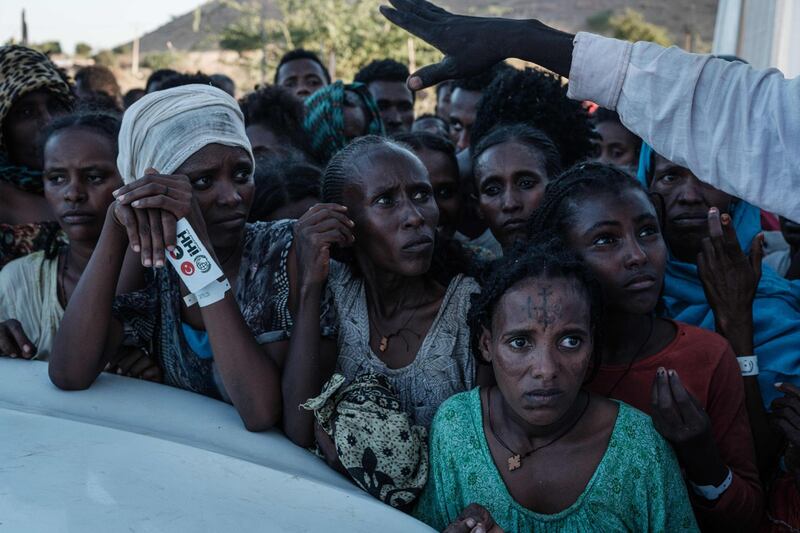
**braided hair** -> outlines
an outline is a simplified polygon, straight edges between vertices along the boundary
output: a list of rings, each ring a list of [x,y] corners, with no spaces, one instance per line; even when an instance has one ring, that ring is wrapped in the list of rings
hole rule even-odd
[[[547,185],[542,202],[533,215],[528,225],[528,238],[534,241],[546,240],[554,236],[564,239],[574,213],[575,206],[578,200],[606,193],[618,195],[629,190],[646,192],[640,183],[628,174],[614,166],[598,163],[583,163],[568,170]]]
[[[595,151],[591,141],[596,135],[591,125],[588,115],[579,102],[575,102],[567,97],[567,90],[560,77],[534,69],[528,68],[524,70],[507,70],[498,75],[485,92],[478,109],[471,133],[472,145],[477,146],[482,138],[498,124],[524,123],[542,130],[555,144],[561,155],[563,168],[567,168],[588,158]]]
[[[492,147],[509,142],[516,142],[528,146],[540,152],[544,160],[544,165],[548,177],[552,178],[561,173],[561,157],[557,148],[551,139],[543,132],[531,126],[519,123],[521,124],[500,125],[494,128],[484,137],[480,140],[471,152],[473,173],[477,176],[477,162],[481,155]]]
[[[120,116],[114,113],[102,112],[78,112],[54,119],[43,132],[39,137],[39,149],[43,151],[46,144],[51,137],[60,132],[71,128],[87,129],[97,133],[108,139],[113,151],[114,157],[118,156],[118,139],[121,122]]]
[[[603,305],[603,299],[601,287],[584,263],[573,253],[568,251],[557,239],[533,245],[518,245],[507,255],[497,260],[486,270],[481,283],[482,290],[472,296],[471,306],[468,315],[472,349],[477,361],[485,363],[480,350],[480,338],[484,330],[491,331],[493,316],[502,297],[517,284],[528,279],[546,278],[550,279],[559,278],[575,280],[583,289],[590,308],[590,323],[592,330],[593,349],[591,367],[594,374],[599,367],[602,345],[601,324]],[[591,381],[592,375],[586,381]]]

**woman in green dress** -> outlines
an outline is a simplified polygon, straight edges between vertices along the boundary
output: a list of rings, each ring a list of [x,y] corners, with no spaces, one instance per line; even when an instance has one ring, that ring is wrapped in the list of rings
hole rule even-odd
[[[591,394],[583,388],[598,342],[601,305],[600,289],[577,259],[554,246],[542,246],[510,254],[490,269],[481,294],[474,297],[469,319],[477,357],[492,365],[498,385],[457,394],[441,405],[431,429],[429,479],[415,510],[416,516],[436,529],[450,532],[507,531],[697,531],[697,527],[677,462],[669,446],[653,428],[650,418],[628,405]]]

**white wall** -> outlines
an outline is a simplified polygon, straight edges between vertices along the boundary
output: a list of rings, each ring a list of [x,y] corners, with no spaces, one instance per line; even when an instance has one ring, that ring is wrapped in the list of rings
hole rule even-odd
[[[718,8],[713,47],[712,51],[716,54],[734,54],[746,60],[757,68],[777,67],[788,77],[800,76],[800,0],[720,0]]]

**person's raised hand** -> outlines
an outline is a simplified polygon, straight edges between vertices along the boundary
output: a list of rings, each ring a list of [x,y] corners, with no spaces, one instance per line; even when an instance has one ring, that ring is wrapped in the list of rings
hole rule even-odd
[[[310,287],[320,287],[326,282],[329,271],[331,247],[335,245],[346,247],[352,245],[355,239],[353,232],[354,223],[347,215],[347,208],[337,204],[325,203],[312,206],[297,222],[294,229],[295,251],[300,271],[301,286]]]
[[[148,267],[153,266],[160,267],[166,264],[165,251],[173,248],[176,243],[176,224],[178,219],[187,217],[199,235],[195,213],[193,190],[188,177],[180,175],[160,175],[154,169],[149,169],[144,177],[126,185],[114,192],[117,201],[113,204],[114,216],[126,229],[130,245],[135,252],[140,253],[143,266]]]
[[[562,76],[569,74],[574,36],[549,27],[536,20],[523,20],[455,15],[425,0],[389,0],[393,7],[381,6],[381,13],[393,23],[425,41],[440,50],[446,56],[439,63],[426,66],[413,73],[407,83],[411,90],[420,90],[443,81],[472,76],[487,70],[500,61],[512,57],[534,62]]]
[[[785,462],[789,469],[800,475],[800,388],[790,383],[777,383],[774,387],[785,395],[772,401],[770,408],[770,416],[773,423],[785,436],[789,445],[785,455]]]
[[[24,331],[20,322],[14,319],[11,319],[0,323],[0,356],[7,356],[13,358],[31,359],[37,354],[37,347],[30,340]]]
[[[503,530],[494,522],[493,518],[487,509],[481,505],[476,503],[472,503],[464,509],[458,517],[445,529],[443,533],[503,533]]]
[[[429,2],[420,0],[390,0],[393,7],[381,6],[381,13],[390,21],[439,49],[445,56],[441,62],[423,67],[411,75],[408,86],[413,90],[418,90],[446,80],[472,76],[488,69],[498,62],[506,58],[505,47],[501,45],[508,32],[509,21],[505,19],[455,15]]]
[[[750,257],[745,254],[740,245],[730,216],[726,214],[721,215],[716,208],[710,208],[708,218],[709,236],[703,239],[702,250],[698,255],[697,263],[699,277],[703,285],[704,291],[715,317],[717,331],[730,341],[738,355],[750,355],[752,351],[752,308],[762,271],[763,249],[763,237],[760,233],[752,242]]]
[[[665,439],[677,447],[711,435],[711,426],[709,417],[691,394],[683,385],[676,371],[659,368],[651,392],[652,419],[655,428]]]

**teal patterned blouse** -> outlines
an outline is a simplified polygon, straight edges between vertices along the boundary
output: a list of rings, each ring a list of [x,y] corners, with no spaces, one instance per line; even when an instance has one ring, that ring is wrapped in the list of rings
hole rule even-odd
[[[698,531],[678,464],[670,447],[656,431],[647,415],[621,402],[616,422],[606,451],[584,491],[569,508],[554,514],[539,514],[518,504],[509,493],[491,456],[483,430],[480,388],[469,391],[455,395],[442,404],[433,422],[430,440],[430,470],[428,482],[418,502],[414,515],[439,531],[444,530],[471,502],[483,505],[506,533],[523,532],[648,531],[659,532]]]

